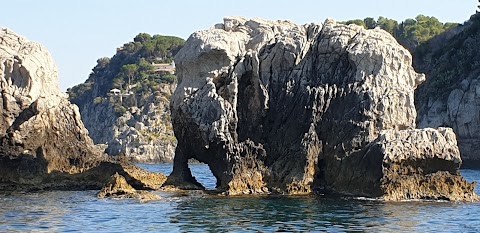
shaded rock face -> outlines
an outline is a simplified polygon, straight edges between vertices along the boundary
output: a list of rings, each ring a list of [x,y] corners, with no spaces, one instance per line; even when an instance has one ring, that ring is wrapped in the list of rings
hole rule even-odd
[[[100,103],[90,102],[81,104],[81,116],[95,143],[105,145],[106,153],[113,156],[124,155],[130,158],[133,162],[150,163],[172,163],[176,144],[170,119],[169,99],[173,92],[176,86],[173,84],[162,84],[162,90],[154,93],[148,93],[142,96],[123,98],[123,102],[135,102],[136,106],[131,106],[123,113],[119,113],[115,108],[115,103],[120,101],[120,97],[114,97],[106,98]]]
[[[453,133],[447,130],[414,130],[416,114],[413,97],[414,90],[424,79],[423,75],[415,73],[411,65],[411,55],[386,32],[378,29],[369,30],[353,25],[341,25],[329,20],[320,25],[313,24],[300,26],[286,21],[271,22],[258,19],[226,18],[223,24],[217,24],[214,29],[193,33],[175,59],[179,84],[172,98],[171,107],[174,131],[178,141],[174,162],[174,169],[166,183],[189,186],[196,183],[189,170],[187,160],[193,158],[208,164],[217,180],[217,188],[231,194],[279,192],[277,193],[302,194],[314,191],[330,191],[358,195],[391,197],[391,200],[407,198],[399,194],[388,194],[400,188],[388,186],[395,175],[417,174],[421,177],[440,171],[446,171],[447,176],[458,177],[458,168],[461,162]],[[422,135],[415,138],[432,146],[427,149],[412,147],[416,143],[407,135]],[[438,149],[436,139],[444,136],[446,151]],[[440,166],[430,167],[429,159],[442,161]],[[423,192],[417,195],[425,198],[433,196]],[[397,171],[396,165],[412,172]],[[396,179],[403,184],[404,177]],[[436,136],[425,136],[429,133]]]
[[[134,187],[142,189],[160,187],[164,180],[143,180],[150,178],[134,166],[123,163],[111,161],[95,146],[81,120],[78,108],[69,102],[66,95],[61,93],[58,87],[57,69],[49,53],[46,48],[37,43],[28,40],[7,29],[0,29],[0,190],[74,189],[90,189],[101,188],[111,175],[117,172],[125,176]]]

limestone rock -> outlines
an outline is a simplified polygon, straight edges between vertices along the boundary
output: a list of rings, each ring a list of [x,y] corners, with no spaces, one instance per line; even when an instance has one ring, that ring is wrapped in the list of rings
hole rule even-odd
[[[164,174],[151,172],[146,171],[138,167],[128,163],[122,163],[122,167],[125,172],[127,177],[130,177],[129,182],[130,183],[141,189],[156,190],[160,189],[163,184],[167,178]]]
[[[372,147],[380,147],[380,151],[383,152],[382,170],[383,174],[381,185],[386,200],[423,199],[441,199],[459,201],[466,200],[471,202],[479,199],[474,193],[475,183],[471,184],[465,181],[459,174],[458,170],[462,162],[456,142],[455,134],[451,128],[440,128],[437,130],[430,128],[424,129],[404,130],[396,132],[390,130],[382,132],[379,138]]]
[[[118,172],[126,177],[130,184],[139,189],[154,189],[159,187],[166,178],[160,175],[150,174],[124,162],[114,161],[103,154],[90,138],[87,130],[84,126],[77,106],[70,103],[65,94],[61,93],[58,87],[57,69],[47,49],[39,44],[28,40],[7,29],[0,29],[0,189],[5,190],[77,189],[100,189],[112,174]]]
[[[422,108],[419,118],[418,127],[422,128],[427,127],[431,127],[448,126],[453,128],[458,137],[458,144],[462,153],[462,158],[466,160],[465,165],[471,167],[475,167],[480,165],[480,157],[477,155],[480,148],[479,142],[480,138],[480,78],[476,78],[469,80],[464,78],[463,88],[459,87],[450,91],[446,99],[429,97],[421,101],[428,101],[429,103],[424,102],[420,103]]]
[[[477,29],[480,25],[480,14],[474,14],[469,20],[458,26],[425,43],[422,50],[418,51],[415,57],[415,68],[426,74],[428,79],[417,89],[415,98],[418,114],[417,120],[419,128],[432,127],[452,127],[457,136],[458,144],[462,157],[464,167],[480,168],[480,143],[480,100],[480,53],[480,33]]]
[[[100,198],[115,198],[126,199],[124,198],[133,199],[139,199],[142,201],[147,201],[158,200],[162,198],[156,194],[145,191],[139,191],[135,190],[132,186],[128,184],[125,178],[117,173],[112,175],[109,181],[105,185],[102,189],[97,195]]]
[[[59,91],[58,85],[57,70],[48,51],[38,43],[31,42],[7,29],[1,29],[0,34],[0,89],[1,93],[0,106],[1,123],[0,127],[0,163],[2,180],[17,182],[38,183],[42,177],[38,174],[46,174],[54,172],[68,173],[72,174],[82,172],[90,168],[98,161],[101,155],[89,137],[88,132],[83,125],[78,108],[70,103],[64,94]],[[27,171],[33,177],[25,177]]]
[[[133,187],[129,185],[123,176],[121,176],[117,173],[113,175],[112,174],[111,178],[97,195],[100,198],[102,198],[114,196],[126,195],[134,193],[136,193],[136,191]]]
[[[172,94],[176,86],[173,84],[162,84],[163,89],[155,93],[146,93],[140,97],[124,97],[123,101],[127,102],[129,98],[135,98],[138,106],[132,106],[125,109],[125,112],[120,112],[116,109],[115,104],[120,101],[119,98],[111,97],[103,100],[99,103],[93,102],[80,103],[81,111],[81,116],[95,143],[101,144],[105,144],[106,148],[105,152],[111,156],[124,155],[130,158],[133,162],[150,163],[172,163],[176,144],[170,119],[169,98]],[[95,93],[96,96],[105,93]]]
[[[217,180],[217,188],[231,195],[249,193],[270,193],[303,194],[315,191],[324,192],[330,191],[358,195],[390,197],[389,190],[399,190],[389,187],[390,169],[382,167],[385,160],[386,166],[401,164],[403,160],[418,164],[411,167],[424,169],[431,156],[444,161],[446,155],[414,152],[422,148],[411,147],[407,142],[415,144],[407,135],[418,135],[414,138],[430,145],[442,134],[443,130],[426,133],[414,130],[416,114],[414,103],[414,90],[424,79],[424,75],[415,73],[411,65],[411,54],[398,44],[392,36],[380,29],[366,30],[359,26],[338,24],[333,20],[326,20],[324,24],[297,25],[287,21],[250,20],[238,17],[230,17],[210,30],[195,32],[175,58],[179,83],[171,102],[172,119],[175,135],[178,141],[174,162],[174,170],[164,185],[195,183],[187,164],[188,159],[193,158],[208,164]],[[460,178],[458,171],[459,158],[458,154],[444,166],[433,165],[425,173],[413,172],[422,178],[446,170],[453,178]],[[444,140],[451,150],[450,157],[457,153],[454,136],[448,133]],[[422,198],[437,198],[439,192],[429,190],[416,195]],[[409,198],[405,195],[395,195],[392,199]],[[389,148],[399,153],[389,153]],[[423,136],[430,133],[437,136]],[[464,186],[470,186],[462,180]]]

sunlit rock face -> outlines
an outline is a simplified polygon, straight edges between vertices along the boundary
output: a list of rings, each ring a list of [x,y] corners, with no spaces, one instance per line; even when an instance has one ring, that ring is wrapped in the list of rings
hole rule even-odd
[[[45,47],[29,40],[7,29],[0,29],[0,190],[76,189],[100,188],[116,172],[126,177],[130,184],[137,188],[153,188],[145,183],[157,182],[157,189],[164,180],[145,177],[139,169],[125,163],[109,161],[107,157],[95,146],[81,120],[77,106],[70,103],[65,94],[61,93],[58,87],[58,76],[57,69],[50,54]]]
[[[16,34],[8,29],[1,29],[0,34],[0,85],[1,89],[0,108],[1,115],[0,122],[0,156],[2,166],[6,166],[1,169],[5,179],[22,179],[22,174],[15,178],[16,173],[4,172],[12,169],[29,171],[32,176],[31,182],[39,182],[43,178],[37,174],[50,173],[54,171],[69,173],[77,173],[91,167],[89,160],[94,161],[101,155],[96,149],[85,128],[80,118],[80,114],[77,107],[69,102],[65,94],[61,93],[58,87],[58,76],[57,69],[50,54],[45,47]],[[19,169],[12,168],[10,163],[17,164]]]
[[[174,162],[174,169],[165,184],[194,189],[199,186],[188,167],[187,160],[193,158],[208,164],[217,180],[218,189],[232,195],[253,193],[257,194],[270,193],[304,194],[316,191],[380,197],[390,200],[413,198],[431,198],[462,199],[475,198],[472,185],[465,182],[457,172],[461,163],[454,135],[450,129],[415,129],[416,112],[413,98],[415,89],[424,79],[424,75],[415,73],[411,65],[411,55],[386,32],[380,29],[366,30],[359,26],[338,24],[332,20],[327,20],[322,24],[297,25],[287,21],[250,20],[231,16],[211,29],[193,33],[175,59],[179,83],[171,101],[171,107],[174,131],[178,141]],[[463,195],[443,193],[430,186],[410,192],[424,181],[441,183]],[[444,181],[444,177],[455,179],[454,185]],[[434,178],[438,172],[442,172],[442,178]],[[410,180],[413,176],[418,177],[417,182]]]

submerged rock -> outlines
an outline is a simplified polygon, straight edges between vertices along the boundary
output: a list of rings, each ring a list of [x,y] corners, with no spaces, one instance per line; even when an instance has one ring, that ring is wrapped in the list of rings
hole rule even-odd
[[[158,200],[162,198],[156,194],[145,191],[139,191],[135,189],[127,182],[125,178],[117,173],[115,173],[105,185],[102,189],[97,195],[100,198],[115,198],[126,199],[124,198],[133,199],[139,199],[142,201],[147,201]]]
[[[154,175],[150,176],[138,168],[123,162],[114,161],[102,153],[100,149],[95,146],[81,120],[78,108],[68,101],[66,94],[60,92],[58,85],[58,75],[56,66],[46,48],[39,44],[28,40],[7,29],[0,29],[0,189],[5,190],[74,189],[100,189],[112,174],[119,173],[125,176],[131,185],[140,189],[152,189],[157,188],[166,180]]]
[[[411,67],[411,54],[398,44],[392,36],[380,29],[367,30],[355,25],[341,25],[330,19],[323,24],[297,25],[287,21],[270,21],[232,17],[212,29],[193,33],[175,59],[179,83],[171,102],[173,126],[178,142],[174,162],[174,168],[165,185],[185,184],[198,185],[188,167],[187,160],[193,158],[208,165],[217,179],[217,188],[231,195],[251,193],[257,194],[268,193],[304,194],[316,191],[380,197],[390,200],[413,198],[441,198],[455,200],[474,199],[473,184],[468,183],[459,176],[458,168],[461,163],[454,135],[449,129],[415,130],[416,111],[413,98],[415,89],[424,79],[424,75],[416,73]],[[432,184],[444,184],[441,189]]]

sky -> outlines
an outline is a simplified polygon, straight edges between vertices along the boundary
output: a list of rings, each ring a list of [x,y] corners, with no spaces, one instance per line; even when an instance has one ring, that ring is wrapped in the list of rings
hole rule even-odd
[[[1,2],[0,27],[6,27],[29,39],[40,43],[48,48],[59,68],[60,87],[64,91],[68,88],[84,82],[88,77],[98,58],[114,56],[117,48],[130,41],[139,33],[143,32],[151,34],[172,35],[186,39],[195,31],[207,29],[220,22],[227,16],[243,16],[247,18],[260,18],[274,20],[289,20],[299,24],[324,22],[325,18],[332,18],[338,21],[369,17],[377,18],[381,16],[401,21],[421,14],[438,18],[442,22],[455,22],[462,23],[476,12],[478,0],[403,0],[399,1],[385,0],[340,0],[332,1],[310,0],[243,0],[239,1],[217,0],[208,1],[178,0],[163,1],[153,0],[80,0],[76,1],[62,0],[17,0]]]

